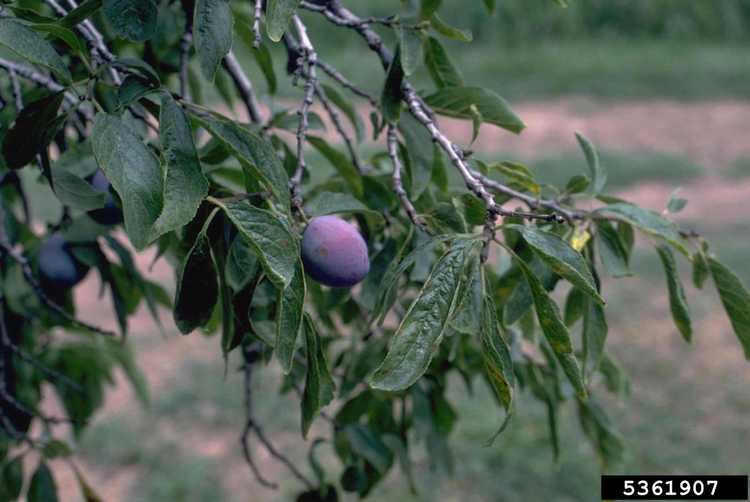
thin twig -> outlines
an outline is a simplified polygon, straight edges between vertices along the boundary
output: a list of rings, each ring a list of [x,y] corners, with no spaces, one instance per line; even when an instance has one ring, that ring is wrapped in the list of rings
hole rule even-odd
[[[369,101],[370,105],[375,109],[377,109],[379,105],[377,100],[371,95],[358,87],[349,80],[334,67],[326,62],[318,59],[317,66],[343,87],[347,89],[354,94]]]
[[[316,83],[315,88],[315,94],[321,102],[337,132],[342,139],[350,155],[352,162],[359,173],[364,173],[365,171],[360,159],[353,140],[343,126],[340,115],[327,97],[323,88]]]
[[[290,180],[290,187],[293,205],[298,209],[302,208],[301,192],[300,188],[303,174],[306,168],[304,156],[304,146],[309,125],[309,110],[312,105],[317,81],[315,66],[317,61],[317,54],[308,36],[306,28],[298,16],[294,15],[292,20],[299,37],[300,50],[302,57],[302,62],[299,67],[305,79],[304,96],[302,103],[297,113],[299,118],[297,133],[297,165],[293,175]]]
[[[394,189],[400,200],[402,205],[413,224],[423,229],[424,225],[415,208],[408,196],[404,188],[401,174],[402,166],[398,152],[398,144],[396,131],[396,127],[393,123],[389,123],[387,133],[387,148],[389,156],[393,165],[393,173],[392,177]]]
[[[16,107],[17,112],[21,111],[23,107],[22,93],[19,81],[16,73],[13,68],[8,68],[8,71],[12,86],[12,90],[14,99],[14,103]]]
[[[262,40],[261,28],[260,27],[262,8],[262,0],[254,0],[253,19],[252,28],[254,36],[253,46],[256,50],[260,47]]]
[[[254,90],[250,80],[242,69],[233,51],[230,51],[224,59],[223,64],[233,81],[247,110],[249,118],[253,123],[260,123],[261,119],[258,102],[257,104]]]
[[[190,89],[188,84],[189,54],[192,43],[192,28],[188,22],[186,22],[186,28],[180,40],[180,68],[179,70],[180,94],[183,100],[191,101]]]

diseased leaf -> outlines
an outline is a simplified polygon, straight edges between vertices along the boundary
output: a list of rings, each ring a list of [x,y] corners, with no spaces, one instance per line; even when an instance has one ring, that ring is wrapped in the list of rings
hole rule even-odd
[[[322,407],[326,406],[333,399],[335,386],[329,371],[320,337],[310,317],[305,314],[304,323],[307,368],[305,386],[302,399],[302,436],[306,439],[310,426]]]
[[[467,258],[477,249],[477,241],[464,241],[455,242],[436,264],[417,298],[413,301],[391,341],[387,355],[370,379],[371,387],[382,390],[395,391],[408,388],[427,370],[433,354],[439,345],[451,314],[455,308]]]
[[[656,247],[666,275],[671,311],[675,324],[685,340],[690,343],[692,336],[692,325],[687,301],[681,280],[680,279],[673,253],[669,247],[664,245],[661,245]]]
[[[268,0],[266,11],[266,26],[268,35],[271,40],[278,43],[287,29],[292,18],[295,14],[300,0]]]
[[[277,317],[277,328],[275,348],[276,354],[285,373],[289,373],[292,368],[297,339],[303,326],[304,304],[306,293],[306,285],[303,267],[297,255],[294,255],[296,259],[293,278],[286,288],[278,290]]]
[[[712,257],[707,257],[709,268],[721,300],[737,336],[743,348],[746,359],[750,360],[750,294],[736,275],[724,265]]]
[[[259,258],[266,273],[277,288],[283,290],[292,282],[300,255],[298,239],[292,235],[286,225],[279,216],[269,211],[253,206],[246,201],[237,201],[233,202],[211,199],[212,202],[223,210],[242,236],[246,239]]]
[[[158,8],[155,0],[103,0],[103,13],[112,26],[117,35],[128,40],[142,42],[152,38],[156,35],[157,25]]]
[[[448,54],[438,40],[433,37],[428,37],[425,42],[424,57],[425,65],[437,87],[441,88],[450,87],[460,87],[464,86],[463,78],[459,70],[453,64],[450,60]]]
[[[289,180],[288,175],[268,140],[234,122],[205,115],[193,115],[208,132],[223,144],[240,162],[246,173],[246,177],[260,181],[269,192],[273,194],[285,209],[289,211]]]
[[[425,97],[425,101],[436,113],[451,117],[471,120],[473,117],[471,111],[471,105],[475,105],[477,109],[481,114],[485,123],[489,123],[518,134],[526,127],[521,120],[511,109],[509,104],[502,98],[492,91],[477,87],[446,87],[430,95]]]
[[[227,0],[196,0],[194,16],[194,45],[199,58],[202,72],[209,81],[213,81],[223,58],[228,54],[232,46],[232,27],[233,23],[231,9]]]
[[[467,267],[467,279],[463,289],[460,293],[457,304],[450,322],[451,327],[458,332],[472,336],[481,331],[482,323],[482,314],[484,289],[482,272],[480,260],[477,256]]]
[[[542,331],[553,350],[564,372],[570,381],[579,397],[585,398],[587,394],[580,368],[573,352],[570,334],[560,315],[559,308],[549,296],[543,285],[526,263],[513,253],[510,249],[506,248],[514,257],[531,289],[538,320]]]
[[[578,401],[579,412],[579,416],[583,430],[595,447],[600,458],[606,469],[613,468],[621,464],[623,460],[625,449],[622,438],[619,433],[615,430],[610,421],[599,404],[592,400]]]
[[[580,133],[576,133],[576,138],[580,146],[584,153],[589,168],[591,180],[591,190],[593,195],[597,195],[602,192],[607,180],[607,172],[601,165],[597,151],[593,144],[584,136]]]
[[[92,141],[93,151],[98,164],[123,202],[125,229],[133,245],[139,250],[144,248],[159,236],[154,230],[154,224],[161,214],[163,201],[163,172],[158,160],[139,138],[120,117],[99,112],[95,117]]]
[[[38,154],[47,147],[57,129],[56,124],[59,120],[57,114],[65,94],[61,91],[29,103],[20,111],[13,125],[5,134],[3,139],[2,152],[7,167],[11,169],[18,169],[23,167],[34,160]]]
[[[680,235],[678,230],[675,224],[652,211],[631,204],[619,202],[607,205],[596,210],[597,213],[613,215],[636,227],[650,235],[664,239],[684,254],[688,254],[684,240]]]
[[[16,54],[32,63],[46,67],[50,70],[65,84],[70,83],[72,78],[67,65],[50,43],[40,35],[17,20],[9,17],[0,18],[0,44],[6,47]]]
[[[186,256],[177,284],[173,315],[176,324],[181,333],[188,334],[197,328],[204,326],[211,318],[218,296],[217,272],[211,254],[210,243],[204,229],[198,236],[193,246]]]
[[[525,240],[539,257],[551,267],[553,271],[585,292],[601,304],[605,303],[599,294],[593,277],[586,261],[581,254],[576,251],[566,242],[557,235],[537,229],[534,227],[511,224],[506,227],[519,231]]]
[[[513,365],[509,348],[501,334],[494,304],[490,296],[483,296],[483,304],[481,308],[482,321],[480,330],[482,354],[485,372],[498,399],[504,407],[508,415],[512,414],[514,378]]]
[[[165,94],[161,103],[159,130],[166,171],[164,178],[163,206],[162,211],[154,226],[154,233],[160,235],[180,228],[188,223],[194,218],[199,206],[208,193],[208,182],[203,174],[194,143],[190,126],[185,113],[170,96]]]

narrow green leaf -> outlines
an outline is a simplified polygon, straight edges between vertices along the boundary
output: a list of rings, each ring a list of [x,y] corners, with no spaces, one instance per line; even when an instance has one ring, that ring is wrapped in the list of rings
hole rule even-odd
[[[433,14],[431,21],[431,25],[435,31],[448,38],[463,42],[470,42],[473,40],[473,36],[470,30],[462,30],[449,25],[440,18],[437,14]]]
[[[23,456],[19,455],[3,464],[0,473],[0,481],[2,484],[0,487],[0,497],[4,496],[11,501],[19,498],[23,485]]]
[[[278,290],[277,316],[277,328],[275,348],[277,357],[285,373],[289,373],[292,369],[297,339],[303,326],[304,304],[306,293],[306,285],[303,267],[297,256],[294,272],[291,282],[286,288]]]
[[[86,46],[71,29],[66,28],[58,24],[48,23],[37,23],[30,26],[36,31],[49,34],[57,38],[62,41],[72,49],[73,53],[86,60],[89,60],[89,54]]]
[[[681,189],[677,187],[672,193],[668,202],[667,207],[668,212],[673,214],[678,213],[683,210],[686,206],[688,202],[686,199],[678,197],[678,195]]]
[[[551,299],[539,278],[534,274],[527,264],[508,248],[506,248],[516,261],[530,287],[539,323],[542,331],[553,350],[564,371],[580,398],[585,398],[587,394],[580,368],[573,352],[569,331],[561,318],[559,309],[555,302]]]
[[[302,434],[305,439],[312,423],[322,407],[326,406],[333,399],[335,386],[329,371],[328,366],[318,332],[309,316],[305,315],[304,324],[307,368],[305,386],[302,399]]]
[[[386,357],[369,380],[372,388],[383,390],[394,391],[406,389],[419,379],[429,366],[433,353],[439,345],[451,314],[455,307],[467,259],[477,248],[477,241],[464,241],[455,242],[436,264],[418,297],[414,300],[393,337]]]
[[[106,194],[94,189],[94,187],[83,179],[77,176],[60,165],[58,168],[51,169],[53,189],[59,200],[64,204],[72,208],[80,210],[87,211],[103,207],[106,199]]]
[[[613,215],[638,228],[648,234],[665,240],[687,256],[688,252],[684,240],[680,235],[676,225],[655,212],[631,204],[619,202],[607,205],[596,210],[597,213]]]
[[[230,202],[210,199],[212,203],[222,208],[239,232],[247,241],[255,252],[269,277],[276,287],[283,290],[292,282],[299,259],[300,252],[297,238],[292,235],[286,225],[279,216],[269,211],[253,206],[246,201]]]
[[[400,116],[402,95],[402,86],[404,78],[404,72],[401,61],[401,49],[399,44],[396,49],[387,74],[383,90],[381,96],[381,103],[382,111],[385,121],[390,122],[397,122]]]
[[[461,292],[457,304],[450,322],[451,327],[457,332],[473,336],[481,330],[482,326],[482,315],[484,291],[483,278],[480,259],[476,257],[472,259],[472,263],[467,266],[468,276],[465,286]]]
[[[276,76],[270,51],[266,44],[261,44],[258,48],[252,47],[251,53],[262,72],[268,86],[268,92],[273,96],[277,91],[278,85]]]
[[[274,195],[287,212],[289,210],[289,179],[287,173],[269,141],[256,133],[249,130],[232,121],[220,119],[210,115],[193,115],[208,132],[223,144],[240,162],[248,178],[260,181],[270,193]]]
[[[162,212],[154,225],[154,232],[159,235],[178,229],[188,223],[194,218],[201,203],[208,193],[208,182],[204,176],[193,140],[191,128],[185,113],[170,95],[165,94],[162,99],[160,114],[160,137],[166,172],[164,179],[163,202]]]
[[[311,201],[306,204],[305,211],[309,216],[319,216],[333,214],[341,214],[360,213],[374,216],[382,220],[384,216],[380,212],[372,210],[367,207],[361,202],[348,193],[332,192],[321,192]]]
[[[673,254],[670,248],[664,245],[661,245],[656,247],[664,268],[666,276],[671,310],[675,324],[685,340],[690,343],[692,336],[692,325],[686,297],[679,275]]]
[[[79,4],[76,8],[71,11],[59,21],[60,25],[69,29],[73,29],[79,24],[101,8],[103,4],[103,0],[86,0]]]
[[[460,87],[464,86],[464,81],[460,72],[453,64],[444,48],[436,38],[432,37],[428,37],[425,42],[424,55],[424,59],[425,65],[437,87],[441,88],[450,87]]]
[[[410,114],[403,114],[399,120],[398,127],[404,142],[410,162],[407,163],[411,182],[408,188],[409,194],[412,200],[417,200],[428,186],[431,179],[434,159],[434,150],[431,134]]]
[[[420,20],[426,20],[430,18],[441,6],[442,0],[421,0],[420,4],[419,15]]]
[[[292,18],[295,14],[300,0],[269,0],[266,9],[266,22],[267,32],[270,39],[275,42],[279,42],[287,29]]]
[[[344,113],[354,128],[358,143],[363,140],[364,129],[364,125],[362,120],[353,104],[345,98],[342,95],[336,88],[322,83],[322,87],[327,98],[338,108]]]
[[[602,358],[604,353],[604,348],[608,331],[608,326],[603,308],[587,297],[584,301],[582,341],[583,339],[583,366],[584,374],[588,377],[598,370]]]
[[[743,348],[746,359],[750,360],[750,294],[736,275],[724,265],[712,257],[707,257],[708,264],[719,295],[736,334]]]
[[[518,134],[526,127],[521,120],[511,109],[509,104],[502,98],[492,91],[477,87],[447,87],[439,90],[435,93],[425,97],[425,102],[437,113],[451,117],[471,120],[472,116],[470,108],[474,104],[481,114],[485,123],[489,123]]]
[[[27,502],[58,502],[57,486],[50,470],[45,462],[41,462],[31,479],[26,497]]]
[[[406,76],[411,76],[417,70],[422,59],[422,38],[420,32],[402,25],[397,31],[399,39],[400,55],[401,65]]]
[[[702,289],[704,284],[710,273],[707,258],[703,252],[696,252],[692,257],[692,277],[694,286],[698,289]]]
[[[553,271],[573,284],[588,294],[600,304],[606,304],[598,292],[595,282],[588,265],[582,255],[561,238],[554,234],[540,230],[535,227],[511,224],[506,226],[520,232],[524,239],[538,256],[551,267]]]
[[[193,246],[187,254],[178,280],[173,313],[175,323],[182,334],[188,334],[197,328],[204,326],[211,318],[218,296],[217,272],[211,255],[209,239],[204,231],[199,234]]]
[[[120,117],[99,112],[95,117],[92,141],[93,152],[100,167],[123,202],[123,211],[126,231],[136,249],[143,249],[158,236],[153,230],[153,226],[161,214],[163,201],[163,172],[158,160],[152,152]]]
[[[628,253],[618,231],[613,227],[609,221],[603,220],[598,220],[597,225],[596,242],[601,262],[609,274],[614,277],[622,277],[631,275],[628,263]]]
[[[112,26],[117,35],[132,41],[142,42],[153,38],[156,34],[157,26],[158,6],[154,0],[103,0],[103,13]]]
[[[18,169],[23,167],[34,160],[38,154],[47,147],[55,133],[50,134],[50,130],[56,130],[55,124],[58,120],[58,112],[65,94],[61,91],[28,103],[19,113],[13,125],[5,134],[3,139],[2,152],[7,167],[11,169]]]
[[[509,348],[501,334],[494,304],[490,296],[484,296],[481,311],[482,320],[480,332],[482,354],[485,373],[492,386],[497,397],[506,410],[508,415],[512,414],[514,377],[513,365]]]
[[[65,84],[69,84],[72,78],[66,64],[50,43],[37,33],[20,22],[12,18],[0,18],[0,44],[6,47],[16,54],[32,63],[46,67],[50,70]]]
[[[591,184],[592,194],[597,195],[602,192],[607,180],[607,172],[601,165],[597,151],[593,144],[584,136],[580,133],[576,133],[576,138],[580,146],[584,153],[589,169],[592,182]]]
[[[388,472],[393,462],[393,454],[374,431],[370,427],[360,424],[356,424],[345,427],[344,432],[351,446],[352,451],[366,460],[382,475]]]
[[[571,328],[577,321],[583,317],[584,311],[587,307],[587,296],[579,288],[571,288],[565,302],[564,313],[564,321],[567,327]]]
[[[256,276],[259,265],[258,258],[249,243],[243,237],[238,235],[232,242],[229,249],[225,270],[226,283],[237,293],[244,289],[252,279]]]
[[[232,28],[233,22],[231,9],[227,0],[196,0],[194,16],[194,45],[200,61],[200,65],[204,76],[210,81],[214,81],[215,75],[222,60],[229,52],[232,46]]]

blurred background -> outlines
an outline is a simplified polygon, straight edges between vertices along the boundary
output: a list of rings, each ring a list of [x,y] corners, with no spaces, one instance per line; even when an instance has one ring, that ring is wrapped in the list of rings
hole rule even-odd
[[[568,9],[560,9],[550,0],[497,0],[497,13],[490,18],[480,1],[444,1],[440,15],[454,25],[474,32],[473,44],[445,41],[467,82],[488,87],[507,99],[529,128],[519,137],[485,125],[473,147],[481,157],[525,161],[543,181],[558,182],[586,169],[572,133],[581,131],[597,144],[610,177],[609,191],[660,212],[677,186],[690,202],[676,220],[708,237],[718,256],[750,284],[750,99],[750,0],[571,0]],[[196,334],[181,338],[165,315],[163,335],[145,313],[132,323],[131,339],[150,385],[151,405],[140,407],[128,385],[119,380],[107,396],[106,404],[82,439],[80,458],[87,475],[107,501],[207,501],[290,500],[301,487],[256,443],[252,452],[266,476],[281,483],[281,492],[269,492],[258,485],[241,456],[238,440],[245,415],[239,361],[230,358],[226,378],[217,339]],[[697,293],[680,263],[696,331],[692,345],[685,345],[673,325],[667,303],[665,278],[654,249],[642,242],[634,260],[637,277],[603,283],[610,319],[609,350],[631,376],[629,399],[606,398],[607,410],[628,445],[625,473],[741,474],[750,471],[748,416],[750,412],[750,369],[711,288]],[[581,433],[571,406],[560,415],[562,454],[556,463],[549,444],[545,411],[539,403],[522,397],[512,424],[491,448],[483,446],[497,426],[495,406],[483,388],[469,397],[458,382],[451,389],[459,420],[451,441],[456,459],[452,475],[430,469],[430,459],[417,452],[414,459],[419,496],[410,493],[407,483],[394,471],[370,500],[510,501],[515,500],[598,501],[600,462]],[[322,58],[377,95],[384,79],[381,67],[357,36],[318,21],[316,14],[303,14]],[[256,373],[255,414],[277,445],[309,471],[298,430],[299,408],[296,398],[277,397],[279,375],[273,365]],[[79,294],[82,317],[105,323],[112,317],[109,302],[97,299],[97,284],[92,280]],[[399,0],[343,0],[357,14],[387,15],[399,9]],[[273,48],[282,101],[298,100],[301,94],[284,79],[285,54]],[[63,485],[62,501],[80,499],[72,474],[63,466],[54,474]],[[440,123],[461,145],[470,142],[470,124],[445,120]],[[263,92],[266,84],[240,43],[235,44],[256,87]],[[169,270],[156,265],[150,276],[174,287]],[[426,74],[415,77],[416,86],[429,89]],[[145,271],[153,256],[148,252],[139,260]],[[319,449],[323,457],[331,456],[325,445]],[[321,425],[311,436],[327,434]]]

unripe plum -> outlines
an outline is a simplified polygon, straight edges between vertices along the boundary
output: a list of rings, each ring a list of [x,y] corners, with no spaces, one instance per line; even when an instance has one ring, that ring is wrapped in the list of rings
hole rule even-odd
[[[70,247],[61,234],[55,232],[43,242],[37,257],[38,268],[44,285],[58,291],[73,287],[85,277],[88,271],[88,267],[77,260],[71,252]]]
[[[123,215],[121,210],[118,206],[110,190],[110,184],[102,170],[98,169],[93,176],[91,180],[91,184],[95,190],[106,194],[106,199],[103,207],[88,212],[89,216],[95,221],[103,225],[115,225],[123,222]]]
[[[302,259],[306,273],[315,280],[325,285],[333,287],[350,287],[360,282],[367,274],[370,267],[367,246],[362,236],[354,226],[340,218],[335,216],[322,216],[313,218],[303,233],[302,244]]]

